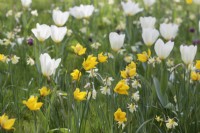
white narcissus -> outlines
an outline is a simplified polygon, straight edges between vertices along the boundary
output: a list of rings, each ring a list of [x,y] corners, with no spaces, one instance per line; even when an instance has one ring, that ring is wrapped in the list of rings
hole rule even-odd
[[[160,59],[166,59],[168,57],[172,50],[174,46],[174,42],[170,41],[169,41],[166,43],[162,42],[164,41],[160,39],[158,39],[155,44],[154,48],[157,55]]]
[[[159,35],[159,32],[155,29],[149,28],[145,28],[144,30],[143,28],[142,37],[145,44],[145,45],[149,46],[148,47],[153,45],[157,39]]]
[[[156,1],[157,0],[143,0],[143,1],[145,5],[145,6],[149,7],[153,5]]]
[[[197,46],[192,45],[188,46],[181,45],[180,47],[181,57],[183,61],[186,65],[192,64],[196,54],[197,50]]]
[[[121,2],[122,7],[124,11],[125,15],[130,16],[132,16],[144,10],[138,6],[140,5],[137,3],[135,3],[130,0],[127,1],[129,2]]]
[[[61,60],[60,58],[56,60],[55,59],[51,59],[51,58],[48,53],[43,53],[45,54],[41,54],[39,60],[40,58],[41,69],[42,73],[44,76],[49,78],[52,74],[55,74],[55,72],[61,61]]]
[[[32,0],[21,0],[22,6],[26,8],[30,7],[30,6],[32,2]]]
[[[180,27],[176,24],[170,23],[168,24],[164,23],[160,25],[160,32],[163,38],[167,40],[175,39],[176,36],[178,32],[178,27]]]
[[[72,8],[69,9],[69,11],[70,15],[71,15],[76,18],[79,19],[85,18],[89,18],[92,14],[94,11],[94,6],[92,5],[79,5],[81,6],[76,6]]]
[[[31,30],[37,39],[41,42],[42,42],[49,38],[51,34],[51,29],[48,25],[44,24],[40,25],[41,24],[37,23],[36,26],[37,27]]]
[[[67,12],[63,12],[59,10],[53,10],[53,15],[52,15],[54,23],[58,26],[63,26],[67,21],[69,16],[69,12],[65,11]]]
[[[67,32],[67,28],[65,27],[58,27],[54,25],[52,25],[51,28],[51,36],[52,40],[56,43],[60,43],[63,39]]]
[[[109,35],[109,39],[111,47],[114,51],[116,51],[120,50],[120,49],[123,45],[124,44],[125,34],[123,34],[119,35],[119,34],[115,32],[111,32]]]
[[[154,29],[154,27],[156,22],[156,18],[154,17],[148,16],[150,17],[140,17],[140,21],[142,29],[146,28],[150,28]]]

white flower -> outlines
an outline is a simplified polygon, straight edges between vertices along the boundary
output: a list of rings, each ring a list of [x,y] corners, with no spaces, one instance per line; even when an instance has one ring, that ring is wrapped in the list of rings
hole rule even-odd
[[[126,63],[130,63],[133,59],[132,55],[128,55],[124,57],[124,60]]]
[[[122,7],[124,11],[125,15],[131,16],[136,14],[144,10],[138,6],[140,5],[136,3],[135,3],[130,0],[127,1],[129,2],[124,3],[126,2],[121,2]]]
[[[196,4],[200,5],[200,0],[194,0],[193,2]]]
[[[43,53],[45,54],[41,54],[40,57],[41,70],[43,75],[47,77],[52,76],[50,75],[55,74],[55,72],[61,61],[61,60],[60,58],[56,60],[55,59],[51,59],[51,58],[48,53]]]
[[[30,6],[32,2],[32,0],[21,0],[22,6],[26,8],[30,7]]]
[[[154,44],[157,39],[159,35],[159,32],[155,29],[149,28],[145,28],[144,30],[143,28],[142,36],[144,43],[148,46],[150,46]]]
[[[52,25],[51,28],[51,36],[52,40],[56,43],[60,43],[63,39],[67,32],[67,28],[65,27],[58,27],[54,25]]]
[[[31,58],[29,57],[27,60],[27,65],[33,66],[35,63],[35,61]]]
[[[153,5],[156,1],[157,0],[143,0],[143,1],[145,5],[145,6],[149,7]]]
[[[133,104],[135,103],[132,104],[132,103],[127,105],[129,106],[127,107],[131,113],[132,113],[137,110],[138,106],[138,105]]]
[[[195,57],[197,50],[197,46],[192,46],[194,45],[187,46],[181,45],[180,47],[181,57],[183,61],[186,65],[188,65],[192,63]]]
[[[160,59],[166,59],[168,57],[172,50],[174,46],[174,42],[170,41],[169,40],[166,44],[162,41],[164,40],[158,39],[154,47],[155,51],[157,55]]]
[[[40,25],[41,24],[37,23],[36,26],[37,27],[31,30],[37,39],[42,42],[49,38],[51,34],[51,29],[48,25],[44,24]]]
[[[180,27],[176,24],[169,23],[169,24],[164,23],[160,25],[160,32],[163,38],[167,40],[175,39],[176,36],[178,32],[178,27]]]
[[[156,22],[156,18],[154,17],[148,16],[150,17],[140,17],[140,21],[142,29],[146,28],[150,28],[154,29],[154,27]]]
[[[139,91],[135,91],[137,92],[133,93],[131,98],[135,100],[136,102],[139,101],[140,98]]]
[[[92,91],[92,98],[95,99],[96,99],[97,92],[94,88]]]
[[[199,21],[199,33],[200,31],[200,19]]]
[[[95,69],[91,69],[91,70],[85,72],[89,73],[89,77],[96,77],[97,75],[98,69],[96,67]]]
[[[17,37],[17,43],[20,45],[23,43],[24,39],[23,37],[19,37],[18,39]]]
[[[102,45],[98,42],[94,42],[96,43],[91,44],[91,47],[95,49],[97,49]]]
[[[18,57],[15,55],[11,57],[12,64],[17,64],[19,61],[20,57]]]
[[[37,10],[32,10],[31,13],[33,16],[38,16],[38,14]]]
[[[124,44],[125,34],[122,34],[120,35],[115,32],[111,32],[109,35],[109,39],[111,47],[114,51],[116,51],[120,50],[120,49],[123,45]]]
[[[54,23],[58,26],[63,26],[67,21],[69,16],[69,12],[65,11],[67,12],[63,12],[59,10],[53,10],[53,19]]]
[[[108,78],[103,79],[104,84],[107,86],[111,86],[113,81],[115,80],[111,77],[106,77]]]
[[[138,87],[141,88],[141,85],[138,80],[133,80],[131,85],[132,85],[133,88],[137,89]]]
[[[107,86],[103,86],[103,88],[102,86],[100,90],[102,94],[106,95],[110,95],[110,88]]]
[[[176,128],[174,127],[178,126],[177,122],[174,121],[174,119],[167,118],[169,119],[166,121],[166,127],[169,129]]]
[[[89,18],[92,14],[94,11],[94,6],[92,5],[79,5],[81,6],[76,6],[72,8],[69,9],[69,11],[70,15],[71,15],[76,18],[79,19],[85,18]]]

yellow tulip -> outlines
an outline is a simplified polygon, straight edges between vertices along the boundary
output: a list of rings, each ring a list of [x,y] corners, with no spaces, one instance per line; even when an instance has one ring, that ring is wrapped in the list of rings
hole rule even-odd
[[[71,46],[72,50],[73,49],[75,54],[80,55],[81,55],[85,54],[86,50],[86,48],[85,48],[81,45],[79,43],[75,46]]]
[[[50,89],[49,89],[45,86],[44,86],[40,89],[39,89],[41,97],[42,96],[46,96],[50,94]]]
[[[74,91],[74,98],[79,101],[87,100],[86,99],[87,92],[84,91],[82,92],[81,93],[79,88],[75,88],[77,89]]]
[[[38,98],[37,96],[30,96],[30,97],[26,102],[24,99],[23,104],[24,104],[31,110],[33,111],[40,110],[40,109],[43,104],[42,102],[37,102]]]
[[[15,119],[8,119],[8,116],[6,114],[2,114],[4,115],[0,116],[0,124],[3,129],[8,130],[14,129],[13,126],[15,122]]]
[[[192,4],[193,0],[186,0],[187,5],[188,4]]]
[[[129,90],[129,86],[127,85],[125,80],[122,80],[118,82],[114,89],[114,92],[125,95],[128,95],[128,91],[126,90]]]

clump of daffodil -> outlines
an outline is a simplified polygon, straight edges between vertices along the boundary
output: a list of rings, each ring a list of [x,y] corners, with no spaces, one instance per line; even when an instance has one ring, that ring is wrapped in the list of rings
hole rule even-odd
[[[193,0],[186,0],[187,5],[188,4],[192,4]]]
[[[71,75],[73,80],[80,80],[80,78],[82,74],[78,69],[77,69],[73,70],[73,72],[69,75]]]
[[[190,76],[191,78],[191,80],[196,81],[200,80],[200,74],[194,71],[192,71]]]
[[[133,78],[136,74],[136,64],[133,62],[131,62],[127,67],[126,65],[126,69],[122,71],[121,72],[121,77],[125,79],[128,78]]]
[[[150,56],[151,56],[151,52],[149,48],[148,50],[148,53],[145,51],[140,54],[137,54],[138,60],[141,62],[147,62]]]
[[[127,121],[126,114],[126,112],[124,112],[120,109],[122,108],[118,108],[116,112],[114,113],[114,117],[115,121],[117,121],[119,123],[125,123],[123,122]]]
[[[40,110],[41,106],[42,108],[43,103],[41,102],[37,102],[38,98],[37,96],[30,96],[30,97],[26,102],[24,99],[23,104],[24,104],[32,111]]]
[[[50,90],[50,89],[45,86],[43,86],[40,90],[39,88],[40,94],[41,96],[45,96],[49,95],[51,91]]]
[[[81,92],[79,88],[76,88],[76,89],[73,94],[74,94],[74,99],[78,100],[79,101],[87,100],[86,99],[87,92],[83,91]]]
[[[89,55],[86,60],[84,58],[84,62],[82,64],[83,68],[87,71],[91,69],[96,68],[94,67],[98,64],[97,59],[97,57],[92,56],[94,55]]]
[[[125,80],[122,80],[118,82],[114,89],[114,92],[124,95],[128,95],[129,86],[127,85]]]
[[[166,126],[169,130],[170,129],[174,128],[179,125],[178,124],[174,119],[169,118],[168,119],[166,122]]]
[[[0,125],[3,129],[8,130],[14,129],[13,126],[15,122],[15,119],[8,119],[8,117],[5,113],[1,116],[0,117]]]
[[[108,56],[103,55],[103,53],[102,51],[99,55],[98,53],[98,61],[102,63],[107,61]]]
[[[79,44],[76,44],[76,46],[71,46],[71,47],[74,51],[74,53],[78,55],[82,55],[85,54],[86,51],[86,47],[85,49],[81,44],[77,43]]]

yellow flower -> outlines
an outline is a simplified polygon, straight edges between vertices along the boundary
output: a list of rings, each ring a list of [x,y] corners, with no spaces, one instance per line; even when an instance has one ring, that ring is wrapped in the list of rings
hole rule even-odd
[[[87,92],[84,91],[82,92],[81,93],[79,88],[75,88],[77,89],[74,91],[74,98],[79,101],[87,100],[86,99]]]
[[[71,75],[73,80],[80,80],[81,75],[82,75],[80,71],[77,69],[73,70],[73,72],[69,75]]]
[[[141,54],[137,54],[138,60],[141,62],[146,62],[148,59],[149,58],[147,53],[145,51]]]
[[[98,61],[102,63],[107,61],[108,56],[104,56],[102,51],[99,55],[98,53]]]
[[[87,71],[95,67],[98,63],[96,60],[97,60],[97,57],[93,57],[93,55],[89,55],[86,60],[84,58],[84,62],[82,64],[84,69]]]
[[[186,0],[187,5],[188,4],[192,4],[193,0]]]
[[[3,54],[0,54],[0,61],[5,62],[6,58],[7,57]]]
[[[30,96],[30,97],[26,102],[24,99],[23,104],[24,104],[31,110],[33,111],[40,110],[40,109],[43,104],[42,102],[37,102],[38,98],[37,96]]]
[[[193,81],[197,81],[200,80],[200,74],[195,72],[196,71],[192,71],[191,74],[191,78]]]
[[[125,80],[122,80],[118,82],[114,89],[114,92],[125,95],[128,95],[127,89],[128,91],[129,87],[126,83]]]
[[[131,78],[135,76],[136,74],[136,64],[133,62],[132,62],[127,66],[125,67],[127,68],[123,71],[121,71],[121,77],[124,78],[129,78],[130,77]]]
[[[0,116],[0,124],[3,129],[8,130],[14,129],[13,126],[15,122],[15,119],[8,119],[8,116],[6,114],[2,114],[4,115]]]
[[[45,86],[44,86],[40,89],[39,89],[41,97],[42,96],[46,96],[50,94],[50,89],[49,89]]]
[[[163,117],[162,119],[161,117],[156,115],[155,120],[158,122],[162,122],[163,121]]]
[[[125,112],[122,112],[121,108],[117,108],[119,109],[114,113],[115,121],[116,121],[121,123],[127,121],[126,114]]]
[[[81,55],[85,54],[86,50],[87,49],[83,47],[83,46],[78,43],[76,46],[71,46],[71,47],[74,51],[76,54]]]
[[[196,63],[195,68],[200,70],[200,60],[197,60]]]
[[[166,121],[166,126],[168,129],[175,128],[175,126],[179,126],[178,125],[174,120],[174,119],[167,118],[169,119]]]

